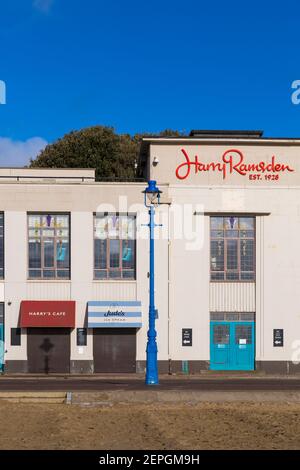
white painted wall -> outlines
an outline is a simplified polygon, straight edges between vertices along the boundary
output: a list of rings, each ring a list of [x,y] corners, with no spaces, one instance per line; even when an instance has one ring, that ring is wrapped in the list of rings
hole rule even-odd
[[[172,206],[164,205],[158,209],[156,221],[164,224],[163,228],[156,228],[156,234],[163,230],[164,236],[156,241],[155,261],[156,283],[156,306],[160,312],[157,323],[159,360],[209,360],[209,320],[211,311],[256,311],[256,359],[261,360],[292,360],[293,343],[300,339],[300,254],[299,245],[300,223],[300,179],[298,174],[293,174],[291,185],[286,175],[281,183],[253,184],[237,179],[221,184],[219,177],[205,175],[204,181],[198,174],[189,181],[174,181],[174,172],[177,162],[171,145],[151,146],[151,158],[156,155],[161,163],[152,171],[164,192],[164,199],[172,202]],[[137,360],[144,360],[147,336],[148,314],[148,294],[149,244],[147,227],[138,227],[145,236],[137,240],[137,281],[93,281],[93,214],[102,203],[109,203],[118,210],[119,196],[126,196],[132,212],[147,214],[143,206],[143,184],[43,184],[9,183],[0,183],[0,210],[5,211],[5,280],[0,283],[0,296],[5,302],[7,353],[6,360],[26,359],[26,335],[24,330],[21,347],[10,347],[10,328],[18,326],[20,302],[25,299],[74,299],[77,305],[76,326],[81,328],[84,323],[86,304],[89,300],[142,300],[143,326],[137,333]],[[209,279],[209,214],[223,212],[256,214],[256,283],[211,285]],[[71,211],[71,281],[27,281],[27,211]],[[195,249],[188,249],[189,240],[172,237],[172,211],[175,205],[191,204],[195,211],[199,205],[205,216],[194,215],[201,220],[202,245]],[[288,161],[299,172],[298,146],[256,145],[244,148],[250,158],[269,158],[274,151],[281,161]],[[71,360],[92,359],[92,337],[89,331],[88,344],[81,355],[76,345],[76,330],[72,334]],[[273,348],[273,328],[283,328],[285,335],[285,348]],[[193,347],[181,347],[181,328],[193,328]],[[220,148],[213,145],[209,150],[209,158],[213,157]]]

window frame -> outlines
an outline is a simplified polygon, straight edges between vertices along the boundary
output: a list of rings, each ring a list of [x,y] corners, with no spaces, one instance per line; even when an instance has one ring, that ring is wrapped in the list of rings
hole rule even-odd
[[[2,239],[3,255],[3,264],[2,268],[0,265],[0,269],[2,269],[3,273],[3,275],[0,274],[0,280],[5,280],[5,213],[4,211],[0,211],[1,216],[2,214],[3,222],[3,235]],[[0,239],[1,241],[1,237]]]
[[[34,281],[57,282],[55,281],[67,282],[71,280],[71,212],[61,212],[55,211],[43,212],[37,211],[39,212],[27,212],[27,280],[31,282]],[[68,216],[68,245],[69,267],[64,269],[69,271],[69,277],[57,277],[57,261],[58,260],[54,259],[55,264],[56,264],[54,268],[50,268],[44,267],[44,244],[41,240],[45,239],[40,237],[41,241],[41,267],[35,269],[41,271],[41,274],[45,270],[53,270],[56,276],[52,277],[30,277],[30,270],[29,266],[30,256],[29,241],[31,237],[29,235],[29,230],[33,228],[29,226],[29,216],[38,216],[42,217],[47,215],[56,216]],[[55,243],[57,239],[54,235],[53,239]],[[54,246],[56,245],[54,242]]]
[[[256,283],[256,216],[252,214],[240,214],[236,215],[232,214],[215,214],[209,216],[209,261],[210,283]],[[238,219],[242,218],[246,218],[253,219],[254,224],[253,229],[253,238],[247,237],[241,238],[240,236],[231,238],[225,236],[225,218],[233,217]],[[227,265],[227,240],[237,240],[237,269],[238,279],[226,279],[226,275],[230,270],[228,272]],[[241,271],[241,240],[253,240],[253,271]],[[213,271],[211,268],[212,254],[211,247],[211,243],[214,239],[214,241],[220,240],[223,241],[224,247],[223,261],[224,263],[224,271]],[[212,237],[211,234],[212,230],[216,230],[211,228],[211,224],[212,218],[223,218],[223,237],[217,238]],[[253,273],[253,279],[241,279],[241,273]],[[218,273],[224,273],[224,279],[212,279],[212,274],[220,272]],[[239,232],[247,230],[243,230],[238,227],[237,229],[233,229]]]
[[[137,213],[109,212],[94,212],[93,215],[93,282],[121,282],[119,281],[127,282],[135,282],[137,279],[137,245],[136,241],[137,241],[136,235],[137,231]],[[95,245],[96,245],[95,241],[100,239],[95,237],[95,218],[100,217],[114,216],[119,217],[130,217],[134,219],[135,229],[135,237],[131,239],[134,243],[133,254],[134,258],[134,262],[133,277],[130,278],[122,277],[123,271],[133,271],[129,269],[123,269],[122,261],[123,243],[124,239],[116,238],[110,238],[107,234],[107,238],[103,239],[107,241],[106,252],[106,269],[95,268],[95,258],[96,252]],[[119,242],[119,268],[110,268],[110,240],[118,240]],[[102,278],[96,278],[96,271],[106,271],[107,276]],[[120,272],[120,276],[116,277],[109,277],[109,273],[115,271]]]

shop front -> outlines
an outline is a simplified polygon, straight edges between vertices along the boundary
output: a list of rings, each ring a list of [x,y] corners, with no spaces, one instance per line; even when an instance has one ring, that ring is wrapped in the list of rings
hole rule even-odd
[[[21,313],[20,324],[21,328],[27,328],[27,351],[28,373],[70,373],[70,335],[71,329],[75,327],[75,301],[22,301],[21,306]]]
[[[88,304],[88,328],[93,329],[94,373],[134,373],[136,370],[136,335],[137,329],[142,327],[142,321],[141,302],[137,301],[90,301]]]

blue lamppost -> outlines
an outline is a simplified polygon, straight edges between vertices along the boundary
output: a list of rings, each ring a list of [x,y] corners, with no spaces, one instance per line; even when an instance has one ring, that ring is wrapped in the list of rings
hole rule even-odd
[[[154,278],[154,229],[156,225],[154,220],[155,212],[155,205],[159,205],[161,192],[158,188],[155,180],[149,180],[147,188],[143,191],[145,198],[145,205],[149,210],[150,221],[148,225],[150,234],[150,258],[149,281],[149,327],[147,335],[148,338],[146,352],[147,356],[146,361],[146,377],[145,381],[146,385],[158,385],[159,382],[158,377],[157,352],[157,345],[156,338],[157,334],[155,328],[156,311],[155,307]]]

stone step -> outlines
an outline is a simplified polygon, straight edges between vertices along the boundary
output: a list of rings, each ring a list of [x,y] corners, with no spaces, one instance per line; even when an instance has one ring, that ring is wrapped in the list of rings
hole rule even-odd
[[[2,401],[18,403],[42,403],[57,404],[61,404],[66,402],[67,394],[66,392],[25,392],[24,391],[20,392],[10,392],[4,391],[6,392],[0,392],[0,402]]]

